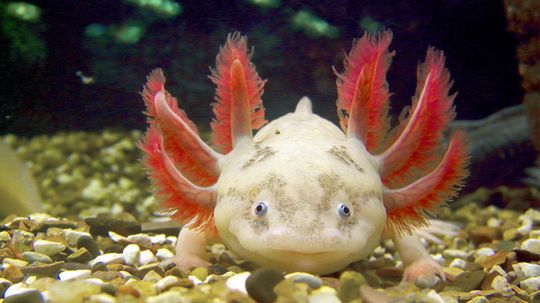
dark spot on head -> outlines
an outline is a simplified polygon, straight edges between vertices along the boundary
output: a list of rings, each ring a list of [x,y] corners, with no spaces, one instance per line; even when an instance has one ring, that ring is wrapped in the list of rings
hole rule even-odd
[[[275,154],[276,152],[269,147],[270,146],[261,147],[260,144],[255,144],[255,154],[250,157],[242,167],[242,169],[245,169],[255,164],[263,161],[269,158]]]
[[[364,170],[359,164],[354,161],[348,152],[346,147],[344,146],[333,146],[328,152],[335,157],[335,158],[349,166],[353,167],[360,172],[364,172]]]

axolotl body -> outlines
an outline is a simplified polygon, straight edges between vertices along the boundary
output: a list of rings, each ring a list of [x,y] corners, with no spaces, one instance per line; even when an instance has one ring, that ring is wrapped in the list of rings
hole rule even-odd
[[[455,195],[466,173],[467,152],[463,133],[453,133],[445,152],[441,149],[442,133],[454,115],[452,103],[454,96],[447,95],[451,84],[442,53],[430,48],[425,61],[419,68],[417,92],[407,116],[390,132],[387,115],[389,94],[385,78],[393,53],[388,51],[392,32],[386,31],[377,36],[365,35],[354,44],[345,61],[345,72],[338,74],[338,110],[341,128],[313,113],[311,101],[306,97],[300,100],[295,111],[266,124],[261,98],[264,82],[259,77],[250,61],[246,38],[236,34],[230,35],[217,57],[217,65],[210,78],[217,86],[214,107],[215,118],[212,124],[214,145],[220,152],[214,150],[201,140],[194,125],[178,107],[176,99],[165,90],[165,79],[160,69],[151,73],[143,92],[150,126],[141,145],[146,154],[145,163],[156,189],[155,193],[180,221],[186,224],[179,235],[175,262],[183,269],[209,265],[205,255],[206,244],[213,239],[220,239],[234,253],[257,264],[287,271],[304,271],[320,274],[331,273],[369,255],[384,237],[392,237],[406,267],[404,279],[408,281],[433,280],[436,275],[443,276],[441,267],[432,259],[415,234],[415,229],[428,224],[425,213],[432,211]],[[252,136],[252,129],[259,129],[256,135]]]

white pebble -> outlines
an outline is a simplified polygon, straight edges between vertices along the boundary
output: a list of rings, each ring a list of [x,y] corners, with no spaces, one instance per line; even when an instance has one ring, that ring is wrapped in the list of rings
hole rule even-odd
[[[536,291],[540,289],[540,277],[534,277],[530,278],[523,280],[519,283],[521,288],[527,291],[531,292]]]
[[[521,226],[518,227],[517,230],[521,235],[526,235],[532,230],[533,226],[533,221],[530,219],[523,219],[522,222]]]
[[[103,294],[95,294],[90,296],[89,298],[89,302],[102,303],[114,303],[118,302],[116,298],[106,293],[101,293]]]
[[[335,290],[329,287],[325,286],[322,287],[316,290],[312,291],[308,298],[308,302],[311,303],[340,303],[341,301],[337,296]]]
[[[166,238],[167,240],[172,246],[176,246],[177,241],[177,237],[175,236],[169,236]]]
[[[76,246],[77,244],[77,242],[81,236],[85,236],[92,237],[90,233],[78,231],[70,229],[66,229],[68,230],[64,230],[64,237],[68,244],[68,245],[72,246]]]
[[[127,237],[127,240],[131,243],[137,244],[142,247],[145,248],[150,248],[152,244],[150,236],[149,236],[145,234],[134,234],[136,235],[131,235]]]
[[[174,257],[174,253],[172,252],[168,249],[164,248],[161,248],[157,250],[156,256],[159,260],[163,260],[170,259],[170,258]]]
[[[59,274],[59,279],[63,281],[75,280],[79,280],[89,278],[91,275],[91,270],[87,269],[84,269],[80,270],[68,270],[64,271]]]
[[[180,279],[178,277],[171,275],[170,275],[161,279],[156,283],[156,287],[159,293],[168,288],[169,288],[174,285],[177,284]]]
[[[141,252],[140,247],[136,244],[128,244],[123,250],[122,254],[124,257],[125,262],[129,265],[138,266],[140,254]]]
[[[519,280],[523,280],[529,278],[536,277],[540,276],[540,265],[530,263],[522,262],[521,263],[513,264],[512,267],[516,273]]]
[[[12,285],[9,287],[8,287],[3,296],[3,298],[7,298],[8,297],[26,292],[33,290],[35,290],[34,288],[30,288],[24,283],[20,282]]]
[[[507,278],[508,274],[500,265],[495,265],[490,269],[489,273],[497,272],[500,275]]]
[[[36,240],[33,245],[34,251],[48,256],[52,256],[66,249],[65,245],[59,242],[50,241],[46,240]]]
[[[494,290],[501,291],[505,291],[509,289],[509,285],[507,279],[503,276],[496,276],[493,280],[491,284],[491,286]]]
[[[108,234],[112,241],[113,240],[115,242],[126,242],[128,241],[127,238],[121,235],[111,231],[109,231]]]
[[[430,290],[427,295],[427,301],[425,302],[432,303],[445,303],[445,300],[434,290]]]
[[[493,218],[489,218],[486,225],[489,227],[493,227],[495,228],[499,227],[502,223],[502,221],[501,219]]]
[[[153,244],[164,244],[167,239],[165,234],[159,234],[150,237],[152,245]]]
[[[452,261],[449,265],[449,267],[459,268],[461,269],[465,269],[467,262],[462,259],[458,258],[456,258],[452,260]]]
[[[540,223],[540,211],[530,208],[532,209],[528,209],[522,216],[519,217],[526,217],[531,219],[535,223]]]
[[[51,215],[44,213],[36,213],[28,215],[28,219],[30,220],[37,223],[42,223],[46,221],[47,219],[51,218]],[[56,221],[58,221],[57,217],[56,219],[55,217]]]
[[[440,253],[432,255],[432,257],[436,262],[440,264],[444,264],[445,261],[443,256]]]
[[[540,239],[528,239],[524,241],[523,241],[520,248],[531,252],[533,253],[540,254]]]
[[[247,295],[246,285],[246,281],[251,274],[250,272],[243,272],[238,274],[237,274],[227,279],[226,284],[227,288],[232,291],[238,291],[246,295]]]
[[[203,283],[202,281],[195,276],[191,275],[189,275],[188,278],[194,285],[199,285]]]
[[[90,267],[96,265],[94,264],[100,263],[109,264],[114,262],[123,261],[123,255],[119,253],[106,253],[108,254],[103,254],[98,256],[94,259],[89,262]]]
[[[484,256],[490,256],[496,253],[495,252],[492,248],[486,247],[482,247],[484,248],[478,248],[480,249],[476,250],[475,255],[474,254],[475,258],[476,258]]]
[[[140,252],[139,261],[140,266],[145,265],[151,263],[157,262],[158,260],[154,254],[149,250],[145,250]]]

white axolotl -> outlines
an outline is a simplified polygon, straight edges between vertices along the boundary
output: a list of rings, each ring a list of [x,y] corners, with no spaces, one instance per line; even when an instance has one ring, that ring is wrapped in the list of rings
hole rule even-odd
[[[467,155],[464,134],[453,133],[445,152],[441,147],[445,128],[454,117],[453,96],[447,95],[452,84],[441,52],[429,47],[425,62],[419,66],[417,89],[408,115],[389,133],[388,103],[389,93],[385,78],[393,53],[387,50],[393,35],[389,30],[375,36],[365,35],[355,42],[345,61],[345,72],[337,75],[338,107],[341,129],[312,112],[312,105],[307,97],[302,98],[294,111],[266,124],[253,137],[251,129],[258,129],[266,123],[261,98],[264,82],[259,77],[250,61],[246,38],[236,33],[229,36],[217,57],[216,68],[210,77],[217,86],[212,126],[214,146],[221,152],[214,151],[199,136],[195,126],[178,107],[177,102],[164,88],[165,78],[159,69],[150,74],[143,92],[149,118],[149,127],[141,146],[146,154],[145,164],[156,189],[155,193],[180,221],[186,224],[179,234],[175,262],[184,270],[197,266],[207,266],[206,247],[209,240],[219,238],[234,254],[260,265],[288,271],[301,271],[322,274],[338,271],[352,262],[368,256],[384,236],[392,238],[405,265],[404,281],[434,281],[437,275],[443,275],[441,268],[430,256],[415,234],[415,229],[430,223],[424,216],[455,195],[466,174]]]

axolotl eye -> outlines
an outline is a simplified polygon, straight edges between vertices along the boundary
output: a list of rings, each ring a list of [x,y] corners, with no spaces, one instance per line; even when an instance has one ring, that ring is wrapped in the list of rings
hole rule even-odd
[[[338,205],[338,213],[340,217],[345,218],[350,217],[351,213],[351,211],[349,207],[346,204],[342,203]]]
[[[268,210],[268,206],[267,202],[263,201],[262,201],[258,203],[257,203],[254,209],[254,213],[258,216],[262,216],[265,215]]]

